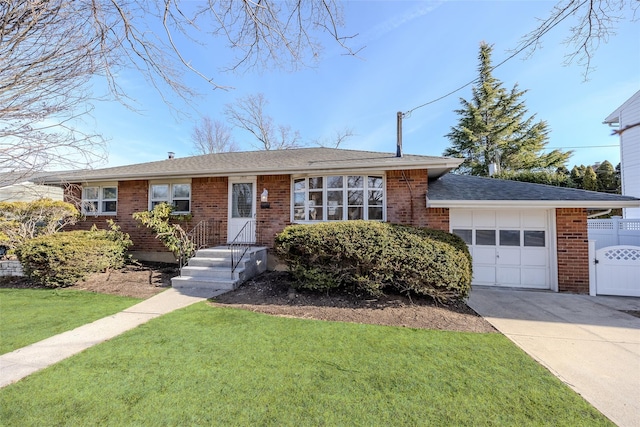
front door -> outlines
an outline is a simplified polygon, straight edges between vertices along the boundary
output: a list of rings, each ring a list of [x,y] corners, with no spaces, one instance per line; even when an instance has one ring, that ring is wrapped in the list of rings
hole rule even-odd
[[[240,243],[255,243],[256,239],[255,234],[256,192],[256,177],[246,177],[242,178],[229,178],[229,211],[227,239],[229,244],[238,236]],[[238,235],[242,230],[242,235]]]

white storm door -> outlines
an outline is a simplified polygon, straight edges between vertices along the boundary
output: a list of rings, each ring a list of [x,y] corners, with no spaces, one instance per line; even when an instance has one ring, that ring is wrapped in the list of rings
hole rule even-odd
[[[243,178],[229,178],[228,227],[227,240],[230,244],[245,226],[247,227],[240,237],[240,243],[255,243],[256,239],[255,232],[256,198],[256,177]],[[252,224],[247,225],[250,221]]]

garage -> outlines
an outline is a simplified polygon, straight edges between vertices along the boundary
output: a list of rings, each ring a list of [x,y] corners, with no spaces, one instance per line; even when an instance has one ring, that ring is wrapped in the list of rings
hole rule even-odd
[[[473,285],[511,287],[535,289],[552,289],[551,258],[553,242],[551,230],[552,210],[542,209],[529,209],[525,210],[507,209],[494,210],[484,209],[450,209],[450,224],[451,232],[461,237],[468,244],[473,260]]]

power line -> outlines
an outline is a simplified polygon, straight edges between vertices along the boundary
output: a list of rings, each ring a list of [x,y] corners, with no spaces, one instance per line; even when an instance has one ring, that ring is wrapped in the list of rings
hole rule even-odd
[[[539,41],[539,39],[560,23],[577,11],[580,8],[590,0],[584,0],[576,6],[569,12],[563,11],[549,22],[544,25],[542,30],[535,36],[530,39],[519,48],[514,51],[511,55],[498,64],[490,68],[491,72],[513,58]],[[479,77],[439,97],[411,109],[402,115],[409,118],[412,112],[425,106],[432,104],[450,96],[451,95],[479,81]]]
[[[546,147],[543,149],[568,149],[589,148],[601,148],[618,147],[621,145],[617,144],[613,144],[611,145],[604,145],[584,146],[578,146],[558,147]]]

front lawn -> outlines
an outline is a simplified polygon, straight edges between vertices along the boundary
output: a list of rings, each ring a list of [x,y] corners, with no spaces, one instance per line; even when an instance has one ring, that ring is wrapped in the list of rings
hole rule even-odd
[[[0,417],[6,425],[34,426],[53,425],[250,425],[298,426],[337,425],[395,426],[400,425],[505,425],[613,425],[590,405],[501,335],[451,332],[274,317],[231,308],[213,308],[205,303],[199,303],[153,320],[135,329],[0,390]]]
[[[140,299],[101,294],[83,291],[67,290],[35,289],[0,289],[0,354],[6,353],[60,333],[67,331],[109,315],[116,313],[137,303]]]

